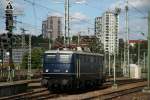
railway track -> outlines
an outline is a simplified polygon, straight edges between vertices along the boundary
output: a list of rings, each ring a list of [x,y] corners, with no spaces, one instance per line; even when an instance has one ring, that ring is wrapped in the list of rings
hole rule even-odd
[[[119,98],[118,97],[133,93],[140,92],[143,88],[145,85],[141,85],[137,87],[136,86],[132,88],[129,88],[121,90],[117,90],[115,91],[114,89],[113,93],[111,90],[111,92],[101,93],[100,94],[85,98],[81,99],[82,100],[94,100],[92,99],[97,100],[110,100],[114,99],[115,100],[115,98]]]
[[[25,99],[25,97],[35,94],[42,92],[49,91],[45,88],[38,88],[40,89],[36,89],[32,91],[30,91],[23,93],[11,96],[0,98],[0,100],[11,100],[18,99],[16,100]]]
[[[119,88],[115,90],[110,87],[102,90],[97,90],[81,94],[69,95],[64,97],[56,98],[54,99],[57,100],[110,100],[114,99],[114,100],[119,97],[125,95],[141,91],[141,90],[146,84],[146,82],[138,82],[136,83],[132,83],[120,86],[119,87]]]
[[[111,100],[119,97],[125,95],[137,92],[140,92],[142,90],[146,83],[144,82],[137,82],[139,83],[135,83],[129,84],[124,87],[120,88],[116,90],[110,90],[102,91],[96,94],[97,95],[92,95],[88,97],[82,98],[80,99],[83,100],[92,100],[90,99],[99,100]]]
[[[56,93],[52,93],[45,88],[40,87],[36,89],[33,89],[25,93],[20,94],[12,96],[0,98],[0,100],[41,100],[48,99],[52,99],[60,97],[63,97],[71,95],[77,94],[81,93],[79,94],[84,94],[90,91],[91,92],[102,90],[104,90],[111,87],[111,81],[108,82],[104,85],[101,87],[96,88],[87,90],[80,91],[76,90],[78,91],[69,92],[71,91]],[[120,86],[126,84],[131,84],[139,82],[141,82],[144,80],[129,80],[131,81],[127,80],[120,80],[122,81],[118,82]],[[108,96],[109,98],[107,99],[111,98],[115,98],[116,97],[113,93],[112,96]],[[117,93],[117,94],[122,95],[124,94]],[[133,92],[135,92],[134,89]],[[126,92],[123,93],[126,94]],[[110,93],[109,95],[111,95]]]
[[[114,99],[115,100],[115,98],[117,98],[121,96],[122,96],[133,93],[140,92],[143,88],[143,86],[139,87],[138,87],[130,89],[123,90],[119,91],[109,94],[106,95],[102,97],[103,99],[108,100]]]

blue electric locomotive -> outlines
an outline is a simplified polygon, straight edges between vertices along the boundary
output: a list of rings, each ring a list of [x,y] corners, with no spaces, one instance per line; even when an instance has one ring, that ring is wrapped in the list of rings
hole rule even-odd
[[[100,85],[104,82],[105,78],[104,62],[104,58],[103,55],[99,54],[92,53],[88,53],[76,51],[62,50],[61,51],[57,50],[49,50],[51,51],[47,51],[44,53],[43,66],[43,72],[42,85],[43,85],[51,89],[58,88],[62,88],[67,87],[71,88],[75,87],[79,87],[93,85]]]

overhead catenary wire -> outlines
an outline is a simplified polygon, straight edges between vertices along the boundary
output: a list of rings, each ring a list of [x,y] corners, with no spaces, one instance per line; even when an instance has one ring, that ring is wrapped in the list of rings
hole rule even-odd
[[[52,10],[52,11],[60,13],[64,15],[65,13],[54,9],[50,8],[38,3],[33,2],[29,0],[23,0],[26,2],[32,5],[33,6],[34,5],[48,10]],[[81,19],[76,17],[70,16],[69,15],[70,19],[75,19],[80,21]],[[94,24],[86,20],[83,21],[82,19],[82,22],[92,25],[94,25]]]
[[[36,28],[37,24],[37,16],[35,6],[35,0],[33,0],[33,5],[32,3],[33,8],[33,12],[34,20],[34,25]],[[36,29],[35,32],[36,34]]]
[[[23,27],[23,23],[25,25],[31,27],[29,28],[33,27],[31,28],[37,30],[42,31],[41,26],[39,26],[35,25],[35,26],[29,23],[23,22],[21,18],[21,21],[14,19],[14,21],[13,19],[14,23],[22,24],[20,27]],[[6,17],[2,14],[1,16],[0,14],[0,18],[5,19]],[[17,16],[13,14],[13,17],[15,17]],[[3,21],[4,22],[6,21],[2,20],[1,19],[1,23]],[[0,1],[0,3],[1,3],[1,2]],[[40,28],[37,28],[38,27]]]
[[[61,14],[66,14],[64,12],[58,11],[54,9],[52,9],[43,5],[40,4],[36,2],[37,3],[27,0],[23,0],[26,2],[32,5],[33,7],[33,5],[36,6],[43,8],[47,10],[51,10],[57,12],[59,12]],[[92,21],[92,23],[88,20],[83,20],[77,17],[69,16],[70,20],[74,19],[79,20],[80,22],[80,19],[83,23],[87,23],[87,24],[95,26],[93,25],[95,25]],[[86,24],[82,24],[84,25]],[[71,22],[72,21],[70,21],[70,22]]]
[[[33,6],[38,6],[48,10],[51,10],[55,12],[60,12],[58,13],[65,14],[57,10],[53,9],[50,8],[45,6],[38,3],[36,3],[32,1],[28,0],[24,0],[24,1],[29,3],[33,5],[31,6],[35,5]],[[139,10],[130,3],[130,5],[140,13],[143,14],[142,11]],[[79,18],[75,18],[70,16],[70,18],[75,19],[81,20]],[[85,23],[94,24],[89,22],[90,21],[85,21]],[[93,7],[91,8],[94,8],[98,10],[100,9],[96,7],[91,6]],[[84,4],[90,7],[89,4],[86,3]]]
[[[32,26],[33,29],[38,29],[36,30],[42,31],[41,26],[36,26],[32,24],[18,20],[13,20],[15,23],[22,24],[25,26],[25,25],[30,27],[31,28]],[[0,18],[7,18],[4,16],[0,16]],[[5,21],[4,20],[4,22],[5,22]],[[38,27],[39,28],[37,28],[37,27]]]
[[[145,13],[139,9],[129,2],[128,1],[128,5],[130,5],[130,7],[134,8],[139,14],[144,15],[145,15]]]
[[[0,13],[1,11],[4,15],[3,8],[4,10],[3,5],[1,0],[0,3],[1,7],[0,5],[1,9],[0,7]]]
[[[32,4],[32,6],[36,6],[41,7],[45,9],[50,10],[64,14],[64,13],[61,12],[54,9],[52,9],[43,5],[42,5],[38,3],[33,2],[29,0],[23,0],[26,2],[30,4]],[[91,25],[94,25],[94,23],[92,23],[86,20],[87,21],[83,21],[81,22],[87,23]],[[80,20],[80,18],[78,18],[70,16],[70,19],[75,19]],[[95,7],[94,6],[94,8],[95,8]],[[98,9],[98,8],[97,7],[97,9]]]
[[[41,7],[45,9],[50,10],[56,12],[60,12],[58,13],[65,14],[63,12],[53,9],[50,8],[45,6],[45,5],[40,4],[36,2],[34,2],[30,0],[22,0],[24,1],[32,5],[32,6],[36,6]],[[84,21],[82,22],[87,23],[91,25],[94,25],[94,23],[92,23],[89,21]],[[70,19],[75,19],[80,20],[80,18],[75,18],[77,17],[70,16]],[[97,7],[91,7],[93,8],[97,9],[98,11],[98,8]],[[90,4],[90,6],[86,4],[86,5],[90,7],[92,6]],[[136,9],[138,10],[137,7]],[[140,12],[141,12],[141,11],[140,10]],[[36,26],[35,25],[35,27],[36,27]],[[41,26],[40,25],[40,27],[41,27]]]

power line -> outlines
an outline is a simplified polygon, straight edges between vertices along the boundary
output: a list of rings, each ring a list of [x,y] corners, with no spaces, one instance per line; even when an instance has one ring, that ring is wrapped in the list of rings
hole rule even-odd
[[[35,6],[35,0],[33,0],[33,6],[32,4],[33,8],[33,12],[34,20],[34,25],[37,26],[37,16]],[[36,34],[36,29],[35,32]]]
[[[40,31],[42,31],[41,26],[36,26],[29,23],[23,22],[18,20],[14,20],[15,23],[22,24],[29,26],[31,26],[31,27]],[[7,17],[1,16],[0,17],[1,18],[5,18]],[[5,21],[4,20],[4,22],[5,22]],[[38,27],[40,28],[37,28]]]
[[[42,31],[41,26],[36,26],[32,24],[25,22],[17,20],[15,20],[13,21],[19,24],[23,24],[27,26],[31,26],[31,27],[40,31]],[[6,18],[4,16],[0,16],[2,18]],[[3,22],[5,22],[4,20]],[[38,27],[40,28],[37,28]]]
[[[142,15],[144,14],[145,16],[145,13],[144,12],[140,10],[132,4],[128,2],[129,5],[133,8],[139,13]]]
[[[23,24],[27,26],[30,26],[34,29],[38,29],[36,30],[42,31],[41,26],[36,26],[32,24],[24,22],[17,20],[15,20],[13,21],[19,24]],[[0,17],[2,17],[1,15]],[[37,28],[38,27],[40,28]]]
[[[2,11],[2,13],[4,8],[2,7],[3,5],[1,1],[0,2],[1,7],[0,5]]]
[[[93,8],[99,11],[100,8],[93,6],[92,6],[87,3],[84,4],[87,6]]]
[[[32,5],[33,6],[34,5],[35,7],[35,5],[39,7],[41,7],[45,9],[55,11],[53,12],[58,12],[64,15],[65,13],[59,11],[45,6],[38,3],[33,2],[28,0],[23,0],[26,2]],[[76,19],[89,24],[91,25],[91,24],[95,25],[94,24],[88,21],[83,21],[79,18],[78,18],[71,16],[70,15],[70,19]]]
[[[37,29],[41,31],[43,30],[41,28],[37,28],[37,26],[27,23],[21,21],[15,20],[14,19],[15,22],[29,26],[32,26],[32,28]],[[40,27],[39,25],[38,27]]]

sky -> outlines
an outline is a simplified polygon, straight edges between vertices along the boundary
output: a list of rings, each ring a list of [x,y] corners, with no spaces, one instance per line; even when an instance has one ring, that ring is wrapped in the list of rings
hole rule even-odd
[[[124,11],[125,5],[125,0],[70,0],[70,25],[71,33],[72,35],[76,35],[77,33],[81,32],[82,35],[88,35],[88,27],[90,30],[90,34],[94,34],[94,23],[95,17],[100,16],[102,16],[103,13],[108,10],[113,10],[117,7],[121,8],[120,18],[119,23],[120,21],[119,33],[119,37],[121,38],[125,37],[125,9]],[[22,34],[21,33],[19,28],[24,27],[27,31],[28,29],[27,33],[30,33],[35,35],[39,35],[41,34],[42,22],[44,19],[45,21],[47,17],[51,15],[54,15],[61,16],[63,20],[64,16],[64,0],[11,0],[14,7],[14,12],[15,18],[18,22],[15,23],[16,28],[14,29],[14,33]],[[147,22],[147,12],[150,6],[150,0],[128,0],[129,2],[129,28],[130,32],[129,38],[132,39],[145,39],[147,35],[147,29],[148,31]],[[4,15],[4,11],[6,4],[6,0],[0,0],[0,32],[5,32],[5,21],[3,17]],[[145,36],[143,36],[139,33],[145,33]]]

